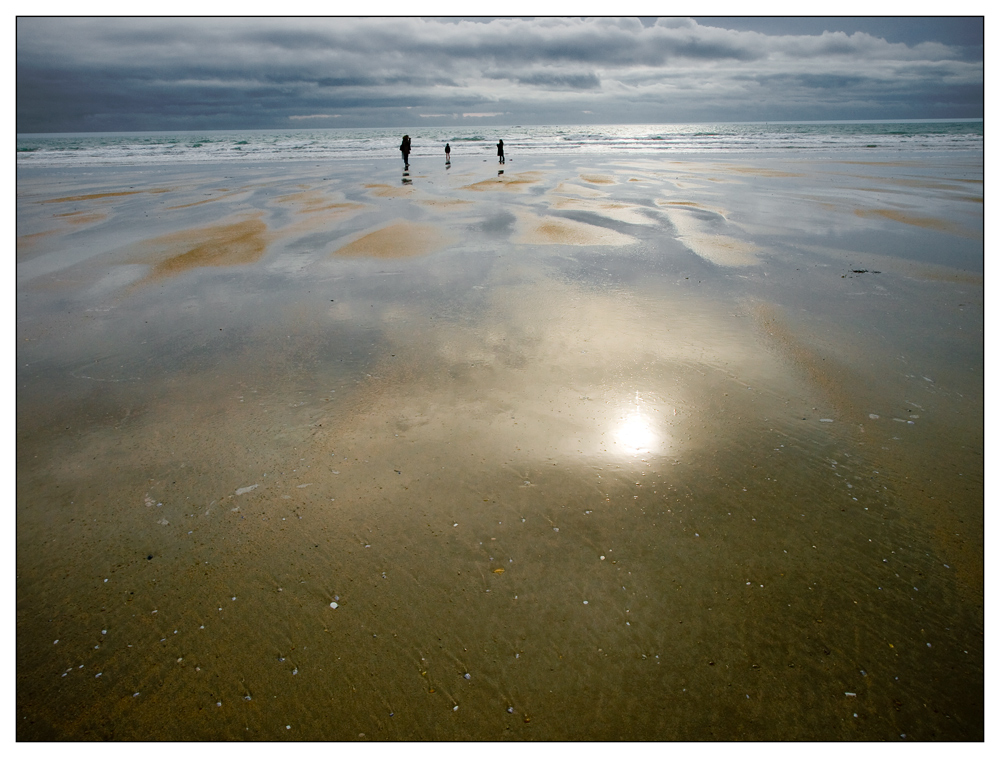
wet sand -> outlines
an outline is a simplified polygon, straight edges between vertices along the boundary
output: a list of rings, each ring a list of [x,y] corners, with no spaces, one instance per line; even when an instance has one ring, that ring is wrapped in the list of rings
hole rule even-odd
[[[414,161],[405,178],[397,162],[19,171],[17,210],[17,739],[24,740],[982,740],[984,735],[983,494],[983,221],[981,156],[929,156],[924,160],[553,158],[522,166],[513,149],[501,176],[492,162]]]

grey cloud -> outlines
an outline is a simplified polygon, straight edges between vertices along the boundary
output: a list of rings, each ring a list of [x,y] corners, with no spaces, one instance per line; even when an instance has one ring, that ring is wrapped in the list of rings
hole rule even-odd
[[[982,53],[931,40],[906,44],[863,33],[777,34],[712,27],[685,18],[644,22],[637,19],[538,19],[453,20],[405,18],[241,19],[157,19],[19,18],[17,22],[17,130],[30,131],[82,128],[155,128],[158,112],[167,128],[177,128],[187,114],[192,124],[212,123],[227,127],[283,125],[289,114],[338,113],[337,125],[388,125],[392,119],[414,118],[400,109],[427,107],[430,114],[473,109],[507,113],[517,123],[594,111],[594,118],[675,118],[683,105],[686,119],[711,118],[728,111],[730,120],[743,120],[764,107],[809,120],[820,110],[835,115],[838,101],[855,116],[860,107],[873,118],[902,116],[904,98],[908,115],[923,102],[935,108],[955,107],[955,116],[982,116]],[[957,95],[949,100],[940,96],[949,88]]]
[[[783,87],[796,86],[813,89],[834,90],[850,87],[857,87],[864,84],[871,84],[872,80],[862,76],[856,75],[828,74],[796,74],[782,74],[763,77],[746,77],[755,81]]]
[[[395,75],[373,76],[356,76],[326,77],[314,80],[318,87],[328,88],[361,87],[373,87],[387,85],[400,85],[424,87],[441,85],[451,87],[457,87],[461,85],[454,78],[438,76],[427,76],[407,74],[397,74]],[[300,78],[296,81],[308,81],[304,78]]]
[[[491,79],[502,79],[514,81],[520,84],[539,87],[557,89],[575,89],[579,90],[600,88],[601,84],[600,78],[592,72],[575,74],[556,71],[548,72],[517,73],[507,72],[490,72],[484,73],[484,77]]]

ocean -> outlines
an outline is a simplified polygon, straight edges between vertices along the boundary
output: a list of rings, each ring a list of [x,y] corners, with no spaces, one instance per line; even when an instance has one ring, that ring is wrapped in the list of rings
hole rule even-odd
[[[34,167],[147,165],[191,163],[364,159],[398,157],[398,146],[404,131],[412,136],[412,158],[441,155],[445,143],[451,143],[453,157],[494,155],[496,142],[503,138],[508,157],[531,154],[572,155],[604,155],[619,154],[661,156],[667,153],[696,154],[833,154],[872,149],[896,153],[983,150],[984,125],[982,120],[947,121],[658,124],[654,125],[441,127],[356,129],[333,128],[309,129],[49,134],[17,135],[17,165]]]

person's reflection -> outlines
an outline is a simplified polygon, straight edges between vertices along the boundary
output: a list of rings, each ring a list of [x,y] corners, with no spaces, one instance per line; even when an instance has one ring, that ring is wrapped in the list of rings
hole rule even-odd
[[[408,171],[404,170],[402,177],[402,185],[408,185],[412,184],[412,180]]]
[[[501,170],[498,170],[498,176],[505,174],[503,169],[499,169]]]

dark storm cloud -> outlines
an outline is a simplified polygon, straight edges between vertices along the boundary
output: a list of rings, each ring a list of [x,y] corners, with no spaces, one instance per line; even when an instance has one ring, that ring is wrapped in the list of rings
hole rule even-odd
[[[982,117],[982,36],[969,24],[943,41],[914,32],[887,39],[844,24],[809,33],[768,33],[767,19],[756,19],[746,28],[711,21],[565,18],[464,20],[398,18],[246,19],[19,18],[17,24],[17,131],[282,127],[304,118],[337,117],[337,126],[405,125],[422,116],[470,111],[500,113],[517,124],[544,121],[639,121],[935,117]],[[775,31],[788,31],[782,19],[772,19]]]

